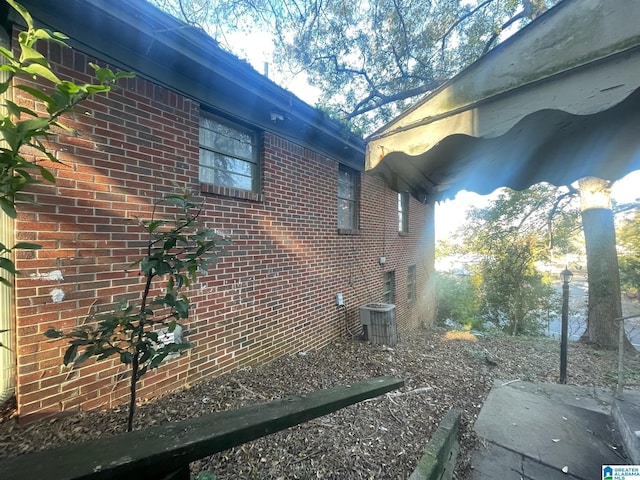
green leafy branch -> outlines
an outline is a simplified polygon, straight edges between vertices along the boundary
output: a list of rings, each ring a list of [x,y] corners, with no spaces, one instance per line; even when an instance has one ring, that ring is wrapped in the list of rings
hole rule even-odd
[[[0,269],[5,271],[12,275],[14,275],[18,273],[13,262],[7,257],[13,250],[37,250],[41,248],[41,245],[27,242],[20,242],[15,244],[11,249],[0,242]],[[10,287],[12,286],[11,282],[4,277],[0,277],[0,283]]]
[[[92,95],[109,92],[112,85],[122,78],[130,78],[134,74],[126,72],[115,72],[91,63],[99,83],[91,84],[76,84],[67,80],[62,80],[54,73],[48,60],[36,47],[38,42],[51,42],[66,46],[66,36],[60,33],[34,27],[33,19],[25,8],[13,0],[6,0],[23,19],[27,28],[18,35],[19,52],[15,54],[10,50],[0,46],[0,53],[5,62],[0,69],[8,74],[0,85],[0,94],[4,94],[11,89],[18,89],[44,105],[46,114],[40,115],[35,108],[23,107],[5,97],[0,109],[0,131],[3,141],[0,145],[0,209],[11,218],[17,218],[16,202],[31,202],[31,198],[23,193],[30,185],[42,182],[37,175],[49,183],[56,183],[52,172],[39,162],[44,159],[54,163],[61,163],[44,143],[51,136],[54,126],[70,133],[72,131],[58,120],[65,114],[74,111],[77,105]],[[51,84],[50,91],[16,82],[16,78],[33,79],[42,78]],[[5,256],[0,263],[0,269],[12,274],[16,273],[13,262]],[[11,248],[0,244],[0,254],[7,254],[16,249],[33,248],[33,244],[18,244]],[[24,153],[25,147],[40,154],[42,158],[27,157]],[[9,284],[5,278],[0,278],[0,283]]]
[[[208,267],[216,264],[219,255],[225,253],[224,245],[228,242],[213,231],[205,228],[201,221],[202,208],[192,201],[187,190],[168,196],[155,203],[150,220],[138,220],[138,224],[146,232],[148,240],[144,256],[133,264],[141,269],[145,284],[139,303],[123,301],[111,312],[99,315],[95,326],[85,325],[66,333],[51,327],[44,335],[53,339],[63,338],[70,340],[64,358],[64,365],[77,365],[92,357],[102,360],[117,354],[120,362],[131,367],[131,375],[129,415],[127,430],[132,431],[137,383],[148,370],[158,367],[167,356],[188,348],[188,344],[181,341],[173,343],[163,343],[159,341],[160,330],[164,328],[171,335],[178,327],[179,321],[188,318],[190,310],[189,300],[183,292],[199,275],[207,272]],[[155,280],[161,278],[165,282],[164,294],[151,298]],[[158,219],[159,206],[176,211],[173,220]]]

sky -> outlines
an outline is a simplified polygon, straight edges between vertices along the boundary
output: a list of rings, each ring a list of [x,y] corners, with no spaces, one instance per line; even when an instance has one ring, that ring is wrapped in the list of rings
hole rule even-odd
[[[296,74],[279,70],[273,61],[273,54],[274,48],[271,34],[266,32],[255,31],[249,36],[242,32],[233,32],[226,34],[227,42],[234,45],[234,53],[235,55],[248,61],[255,70],[263,74],[265,73],[265,63],[268,63],[268,77],[280,86],[288,90],[307,103],[313,106],[315,105],[320,95],[319,89],[309,85],[306,75],[302,72]]]

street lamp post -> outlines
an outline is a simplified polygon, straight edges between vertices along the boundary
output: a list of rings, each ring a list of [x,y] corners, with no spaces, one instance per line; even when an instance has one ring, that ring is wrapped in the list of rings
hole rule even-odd
[[[560,274],[563,283],[562,286],[563,301],[562,308],[561,344],[560,359],[560,384],[566,384],[567,358],[568,336],[568,316],[569,294],[569,283],[572,277],[572,272],[565,268]]]

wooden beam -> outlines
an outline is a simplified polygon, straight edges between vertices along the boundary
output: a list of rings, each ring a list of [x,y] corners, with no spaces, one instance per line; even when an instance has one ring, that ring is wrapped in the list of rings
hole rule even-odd
[[[379,377],[357,383],[313,392],[307,394],[222,412],[100,439],[89,442],[6,459],[0,461],[1,480],[18,480],[41,478],[49,480],[97,480],[134,478],[138,480],[154,480],[183,469],[193,461],[330,413],[342,408],[402,387],[405,381],[391,377]]]

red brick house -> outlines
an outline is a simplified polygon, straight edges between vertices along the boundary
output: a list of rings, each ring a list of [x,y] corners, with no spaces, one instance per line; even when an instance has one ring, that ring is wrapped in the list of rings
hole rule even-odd
[[[255,71],[248,64],[221,50],[212,39],[141,1],[67,0],[63,2],[21,1],[41,26],[68,34],[73,50],[50,44],[46,53],[60,76],[80,82],[90,82],[90,61],[136,73],[136,77],[122,82],[108,94],[96,96],[83,104],[82,111],[64,120],[80,134],[53,138],[52,147],[64,165],[55,169],[57,184],[41,184],[30,191],[37,205],[21,205],[18,221],[3,223],[4,238],[41,243],[42,251],[20,252],[15,260],[20,273],[13,288],[3,291],[0,328],[9,327],[0,341],[13,347],[0,364],[0,400],[15,392],[20,416],[48,415],[71,409],[109,407],[123,402],[127,396],[127,371],[116,361],[92,362],[74,370],[61,365],[66,343],[47,340],[42,334],[51,326],[68,329],[82,323],[96,309],[139,294],[141,285],[137,272],[129,266],[141,253],[141,231],[128,220],[149,215],[152,200],[173,189],[173,182],[188,186],[205,206],[208,225],[225,233],[233,243],[215,268],[189,289],[193,312],[184,326],[184,339],[194,347],[142,379],[140,398],[150,397],[241,367],[320,347],[359,328],[359,306],[372,302],[394,302],[400,335],[433,320],[433,207],[417,192],[404,192],[402,179],[384,179],[364,173],[365,142]],[[20,28],[15,15],[4,5],[3,45],[11,46]],[[224,154],[232,166],[224,172],[215,159]],[[348,314],[336,306],[337,293],[342,293]]]

